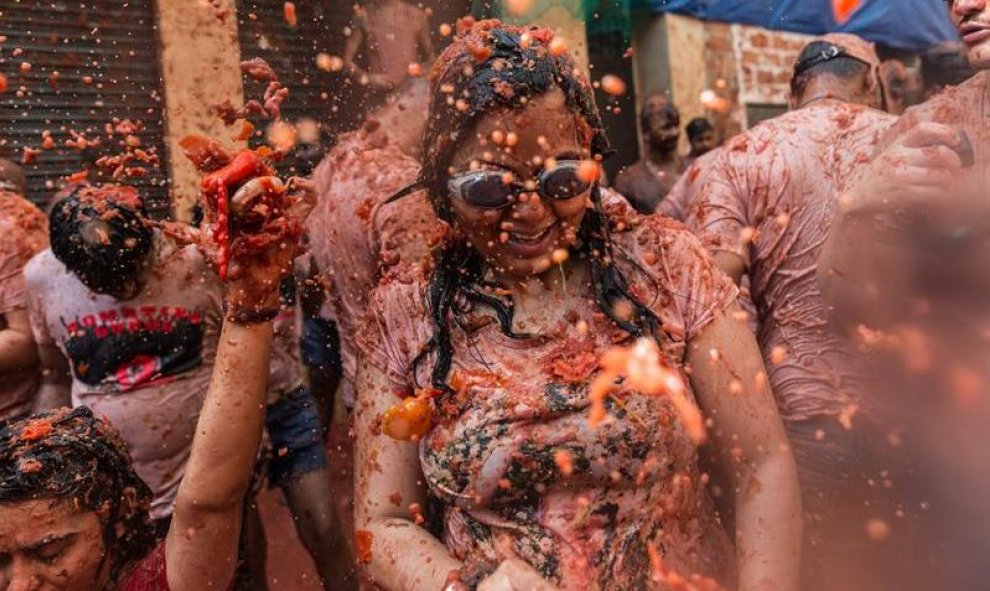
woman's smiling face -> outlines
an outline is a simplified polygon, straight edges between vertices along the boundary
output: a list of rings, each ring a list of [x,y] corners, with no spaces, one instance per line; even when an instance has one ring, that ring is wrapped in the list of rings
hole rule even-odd
[[[550,268],[553,251],[570,247],[577,241],[577,233],[590,200],[591,186],[567,199],[553,199],[540,192],[536,182],[541,173],[554,170],[556,163],[589,159],[589,149],[578,117],[568,108],[563,92],[555,88],[532,99],[521,109],[504,109],[487,114],[477,122],[471,135],[467,135],[450,161],[451,177],[456,180],[466,172],[481,170],[497,171],[506,182],[522,183],[527,188],[508,205],[500,208],[480,207],[452,193],[448,196],[456,225],[475,249],[485,257],[487,262],[499,275],[520,278],[541,274]]]

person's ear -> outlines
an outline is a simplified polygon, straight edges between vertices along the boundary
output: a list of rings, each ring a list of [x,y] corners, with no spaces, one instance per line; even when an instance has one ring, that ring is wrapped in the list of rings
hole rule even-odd
[[[124,518],[130,516],[139,510],[137,492],[133,487],[126,487],[121,494],[121,504],[119,513],[121,518],[115,526],[115,533],[118,539],[124,536],[126,532],[127,526],[124,522]]]
[[[881,78],[879,68],[875,67],[871,67],[868,71],[867,75],[866,86],[867,97],[872,97],[874,102],[873,107],[877,109],[881,109],[886,110],[890,103],[890,98],[886,93],[886,89]]]

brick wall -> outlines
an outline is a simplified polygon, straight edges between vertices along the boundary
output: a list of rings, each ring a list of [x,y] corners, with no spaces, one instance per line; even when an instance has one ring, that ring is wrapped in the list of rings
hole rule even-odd
[[[771,115],[786,107],[793,63],[800,51],[811,38],[805,35],[775,31],[744,25],[701,21],[690,17],[669,14],[653,16],[647,23],[641,23],[634,35],[637,64],[637,101],[650,92],[665,91],[669,93],[680,110],[684,124],[693,116],[704,115],[713,121],[719,136],[728,138],[748,128],[755,121],[748,121],[747,111],[753,111],[755,116]]]
[[[799,53],[812,37],[805,35],[767,30],[756,27],[733,25],[732,29],[734,45],[733,49],[737,62],[739,86],[739,101],[748,104],[786,105],[793,64]]]
[[[721,138],[727,138],[740,133],[745,126],[745,109],[739,102],[739,81],[734,47],[733,26],[728,23],[711,23],[705,24],[706,32],[705,55],[707,83],[706,88],[713,92],[718,100],[708,111],[708,116],[713,122]]]

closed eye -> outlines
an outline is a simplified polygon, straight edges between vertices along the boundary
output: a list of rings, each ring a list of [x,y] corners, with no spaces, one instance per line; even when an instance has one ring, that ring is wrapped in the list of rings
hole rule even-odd
[[[66,536],[44,540],[43,542],[28,549],[29,553],[39,560],[46,562],[52,562],[61,556],[70,545],[74,539],[74,535]]]

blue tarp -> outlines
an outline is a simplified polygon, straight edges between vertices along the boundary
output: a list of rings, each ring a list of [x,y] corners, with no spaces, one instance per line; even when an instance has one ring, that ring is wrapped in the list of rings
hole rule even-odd
[[[833,32],[853,33],[877,43],[899,48],[919,51],[939,42],[959,40],[949,17],[945,0],[864,0],[846,23],[839,25],[834,17],[831,0],[649,0],[654,11],[689,15],[706,20],[747,24],[772,29],[814,34]]]

